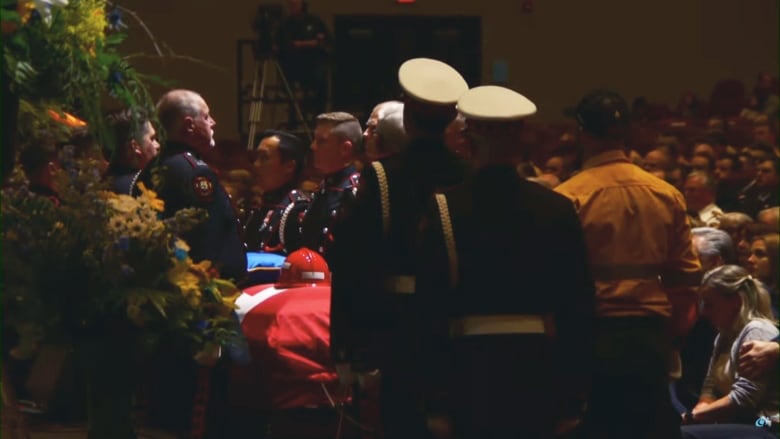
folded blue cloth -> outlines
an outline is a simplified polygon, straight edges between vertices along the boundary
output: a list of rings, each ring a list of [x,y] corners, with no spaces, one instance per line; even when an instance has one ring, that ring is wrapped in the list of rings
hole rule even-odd
[[[285,256],[269,253],[265,253],[247,252],[247,284],[251,285],[268,284],[277,282]]]
[[[272,253],[247,252],[247,269],[250,270],[261,267],[266,268],[281,268],[282,265],[286,257],[284,256]]]

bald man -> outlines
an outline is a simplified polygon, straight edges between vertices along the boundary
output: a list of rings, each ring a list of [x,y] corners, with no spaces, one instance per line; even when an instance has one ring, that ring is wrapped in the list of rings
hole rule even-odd
[[[142,171],[137,180],[144,183],[149,189],[153,186],[151,176],[153,169],[159,169],[161,177],[160,186],[155,188],[165,203],[164,217],[171,217],[182,208],[200,208],[208,211],[208,219],[182,237],[191,247],[190,255],[195,261],[210,260],[219,271],[222,277],[238,281],[242,279],[246,271],[246,253],[240,236],[236,217],[228,195],[214,172],[201,158],[215,145],[214,130],[216,122],[210,114],[208,105],[199,94],[188,90],[172,90],[161,98],[157,106],[159,120],[167,135],[167,140],[162,150],[158,161],[154,161]],[[133,183],[133,190],[138,193],[137,181]]]

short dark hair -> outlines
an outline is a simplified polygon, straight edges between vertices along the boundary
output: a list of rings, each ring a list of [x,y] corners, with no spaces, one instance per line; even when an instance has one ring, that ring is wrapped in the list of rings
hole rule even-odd
[[[606,140],[624,140],[629,133],[631,115],[627,104],[623,97],[614,91],[603,89],[595,89],[584,96],[576,107],[576,117],[579,128],[594,137]]]
[[[296,181],[300,177],[304,168],[307,149],[303,141],[295,135],[285,131],[269,129],[262,132],[257,136],[255,144],[256,149],[263,140],[270,137],[275,137],[279,139],[279,144],[278,149],[281,162],[287,162],[293,159],[296,164],[294,173]]]
[[[725,153],[719,157],[718,157],[717,161],[724,160],[731,160],[731,170],[737,172],[742,170],[742,163],[739,158],[739,154],[729,153]]]
[[[352,142],[354,152],[361,152],[363,147],[362,142],[362,129],[359,121],[354,115],[344,112],[332,112],[319,114],[316,118],[316,124],[328,124],[333,125],[331,132],[337,135],[340,139]]]

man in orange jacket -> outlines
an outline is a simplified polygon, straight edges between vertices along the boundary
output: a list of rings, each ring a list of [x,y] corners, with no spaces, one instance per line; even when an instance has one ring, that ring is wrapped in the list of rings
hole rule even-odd
[[[697,290],[701,275],[701,267],[692,247],[692,239],[683,196],[674,187],[630,163],[625,153],[625,139],[629,129],[629,111],[624,99],[613,92],[597,90],[584,97],[576,109],[584,162],[582,172],[554,189],[573,200],[585,233],[591,268],[596,287],[596,309],[594,381],[586,423],[590,437],[672,438],[680,436],[680,417],[673,409],[668,389],[669,364],[672,357],[673,342],[687,333],[695,321],[698,301]]]

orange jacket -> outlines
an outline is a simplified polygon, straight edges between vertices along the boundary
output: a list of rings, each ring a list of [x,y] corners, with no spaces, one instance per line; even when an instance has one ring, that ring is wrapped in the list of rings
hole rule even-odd
[[[701,267],[692,247],[690,225],[687,218],[684,198],[674,187],[632,164],[621,150],[612,150],[600,154],[588,160],[580,173],[554,189],[571,199],[575,204],[584,230],[592,272],[596,285],[596,304],[598,317],[641,316],[657,316],[670,317],[677,334],[686,333],[695,320],[698,300],[697,291],[701,276]]]

